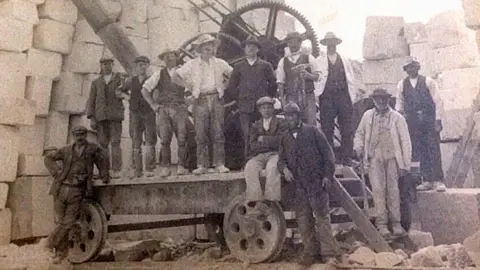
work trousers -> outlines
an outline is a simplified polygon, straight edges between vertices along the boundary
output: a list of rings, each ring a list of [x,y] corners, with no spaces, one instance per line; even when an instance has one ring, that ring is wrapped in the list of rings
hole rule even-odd
[[[296,203],[295,210],[297,219],[298,227],[304,247],[304,254],[310,256],[315,256],[319,254],[330,257],[339,255],[339,247],[333,235],[331,223],[329,203],[329,196],[328,191],[322,188],[322,179],[308,179],[312,181],[308,183],[295,179],[296,191]]]
[[[84,198],[84,188],[65,185],[61,185],[57,194],[54,198],[54,217],[56,226],[48,238],[48,248],[55,248],[57,252],[66,255],[68,247],[68,240],[69,232],[77,220],[77,215],[79,214],[83,198]]]
[[[196,133],[197,151],[197,165],[208,168],[210,164],[209,159],[209,149],[208,151],[209,144],[213,144],[213,162],[214,166],[220,166],[225,164],[225,142],[224,129],[224,104],[223,99],[220,99],[217,94],[211,94],[209,95],[202,95],[194,102],[193,106],[194,124]]]
[[[376,224],[378,228],[383,227],[387,227],[389,221],[393,224],[400,223],[401,218],[400,211],[400,192],[398,184],[399,174],[398,164],[395,158],[383,159],[380,154],[375,156],[370,160],[369,177],[370,183],[371,183],[376,215]]]
[[[242,132],[242,133],[244,141],[244,157],[246,158],[249,154],[249,136],[251,127],[256,120],[260,119],[261,115],[257,112],[249,112],[251,113],[244,112],[240,112],[240,117],[239,115]]]
[[[319,97],[320,115],[320,121],[322,129],[329,143],[333,148],[333,138],[335,126],[335,118],[338,117],[338,121],[341,138],[340,161],[348,161],[353,156],[353,129],[352,125],[353,107],[351,99],[347,89],[328,89],[326,88],[323,94]]]
[[[145,151],[146,149],[145,158],[145,165],[146,171],[154,171],[156,166],[155,157],[155,146],[157,141],[155,117],[155,112],[144,112],[130,111],[130,126],[129,126],[131,130],[130,135],[132,138],[132,155],[133,167],[136,172],[143,172],[143,163],[142,146],[143,140],[145,137]]]
[[[280,201],[281,193],[280,173],[278,170],[277,165],[279,156],[277,152],[269,152],[265,153],[261,153],[253,157],[247,162],[245,167],[246,193],[246,197],[247,201],[261,201],[265,199],[272,201]],[[260,172],[264,169],[266,169],[266,180],[264,197],[260,182]]]
[[[111,144],[111,149],[110,158],[112,166],[111,167],[113,171],[118,172],[122,170],[122,153],[120,145],[121,141],[122,129],[122,121],[115,121],[105,120],[97,123],[97,138],[99,143],[103,148],[108,150]]]
[[[160,162],[161,166],[170,166],[171,162],[171,142],[174,133],[176,137],[178,146],[178,165],[185,166],[186,152],[187,133],[188,111],[186,105],[182,104],[162,104],[157,113],[157,125],[158,135],[161,139]]]
[[[304,97],[303,98],[303,102],[298,96],[298,95],[291,94],[287,94],[285,97],[286,103],[293,102],[299,105],[301,110],[302,110],[302,121],[305,123],[316,126],[317,124],[317,119],[316,115],[317,113],[315,95],[312,91],[312,93],[305,93]]]

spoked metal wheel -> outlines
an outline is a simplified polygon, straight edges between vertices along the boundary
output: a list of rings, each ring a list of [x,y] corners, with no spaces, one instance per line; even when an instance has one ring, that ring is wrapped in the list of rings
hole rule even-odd
[[[75,264],[87,262],[96,258],[104,246],[107,236],[107,222],[105,212],[99,204],[93,201],[87,201],[82,206],[76,223],[70,231],[68,242],[68,260]]]
[[[238,259],[252,263],[270,262],[276,259],[280,254],[283,248],[286,234],[286,222],[283,211],[279,203],[275,202],[264,203],[268,209],[262,209],[256,204],[247,203],[243,195],[234,199],[231,203],[225,215],[224,224],[224,233],[226,242],[232,254]]]

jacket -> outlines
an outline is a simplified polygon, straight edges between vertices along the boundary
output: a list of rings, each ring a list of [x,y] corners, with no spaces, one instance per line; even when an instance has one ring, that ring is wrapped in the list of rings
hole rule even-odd
[[[284,133],[288,130],[288,126],[285,119],[278,118],[275,116],[273,116],[270,123],[270,127],[268,131],[264,129],[263,124],[263,119],[258,120],[252,125],[249,138],[250,150],[249,154],[250,158],[259,154],[269,152],[278,152],[279,150],[280,141]],[[258,138],[263,135],[263,141],[259,143]]]
[[[122,80],[120,74],[114,72],[111,79],[107,84],[103,76],[101,76],[92,82],[91,89],[86,107],[87,118],[91,119],[92,118],[96,121],[102,121],[106,120],[113,121],[124,121],[124,106],[121,98],[117,98],[115,95],[115,91],[120,91],[120,87],[122,84]]]
[[[315,82],[315,96],[317,97],[321,95],[325,90],[325,86],[328,76],[328,56],[324,55],[317,58],[319,65],[321,73],[319,80]],[[337,61],[341,60],[343,63],[348,86],[348,91],[353,104],[356,102],[356,90],[354,84],[354,80],[353,82],[354,76],[353,69],[350,62],[348,60],[342,59],[338,54]]]
[[[408,127],[405,119],[401,114],[390,108],[391,120],[390,125],[390,130],[393,142],[393,145],[395,153],[395,158],[400,169],[409,170],[412,156],[412,149]],[[375,109],[370,109],[364,113],[357,130],[354,139],[354,150],[363,152],[363,158],[365,169],[368,169],[369,165],[369,157],[368,149],[371,141],[372,129],[375,113],[374,115]]]

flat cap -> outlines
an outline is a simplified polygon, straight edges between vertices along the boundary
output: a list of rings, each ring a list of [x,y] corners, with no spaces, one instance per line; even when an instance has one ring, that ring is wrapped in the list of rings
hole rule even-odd
[[[110,62],[114,62],[114,59],[111,57],[103,57],[98,61],[101,63]]]
[[[145,56],[141,55],[143,56],[139,56],[135,58],[134,63],[141,62],[143,62],[149,64],[150,62],[149,58]]]
[[[264,96],[257,100],[256,105],[259,106],[263,105],[264,104],[269,104],[273,105],[275,104],[275,100],[272,98],[268,96]]]
[[[296,103],[292,102],[289,102],[286,106],[285,104],[284,113],[285,114],[297,114],[301,113],[301,111],[299,107]]]
[[[421,66],[419,61],[413,58],[407,61],[403,67],[404,70],[409,67],[413,67],[420,68],[420,66]]]
[[[81,125],[73,127],[72,132],[71,130],[72,134],[82,134],[87,133],[87,128]]]
[[[373,92],[370,96],[371,98],[378,97],[382,97],[380,96],[387,97],[391,97],[392,95],[386,90],[382,88],[378,88],[373,91]]]

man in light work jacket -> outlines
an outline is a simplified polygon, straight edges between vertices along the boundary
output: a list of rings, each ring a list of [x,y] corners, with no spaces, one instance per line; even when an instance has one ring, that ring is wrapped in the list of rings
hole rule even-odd
[[[444,192],[446,189],[444,182],[444,176],[441,164],[440,139],[440,133],[442,129],[442,124],[441,120],[444,113],[443,103],[439,94],[438,84],[431,78],[425,76],[419,75],[420,63],[414,59],[410,59],[408,63],[402,68],[409,76],[399,82],[397,88],[396,110],[404,114],[407,121],[412,143],[412,172],[419,168],[422,175],[425,181],[416,189],[420,191],[432,190],[434,189],[439,192]]]

